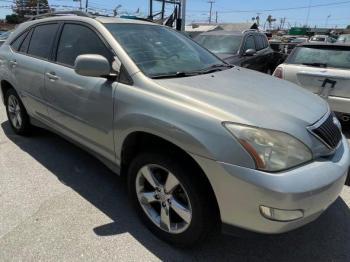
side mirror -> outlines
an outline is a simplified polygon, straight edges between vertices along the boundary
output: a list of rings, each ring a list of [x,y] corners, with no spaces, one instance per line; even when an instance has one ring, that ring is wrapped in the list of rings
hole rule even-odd
[[[75,63],[74,69],[76,73],[83,76],[96,77],[106,77],[110,75],[111,71],[111,67],[109,61],[104,57],[100,55],[92,54],[86,54],[84,55],[80,55],[76,58]]]
[[[254,56],[256,54],[256,50],[254,49],[247,49],[244,54],[247,56]]]

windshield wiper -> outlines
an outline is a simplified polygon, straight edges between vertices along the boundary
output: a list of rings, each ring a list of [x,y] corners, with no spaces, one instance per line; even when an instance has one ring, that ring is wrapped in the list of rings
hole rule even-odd
[[[327,66],[327,64],[325,63],[302,63],[302,65],[304,65],[318,67],[326,68]]]
[[[209,73],[217,71],[221,71],[225,68],[232,68],[235,66],[228,64],[224,64],[225,63],[221,64],[215,64],[210,66],[210,67],[203,69],[197,72],[204,73]]]
[[[206,68],[196,71],[184,72],[180,72],[165,74],[155,75],[151,76],[152,79],[156,79],[173,78],[188,77],[202,74],[206,74],[214,72],[223,70],[223,68],[232,68],[233,66],[234,65],[224,64],[216,64]]]
[[[153,79],[160,79],[169,78],[186,77],[193,76],[199,74],[195,72],[196,73],[190,72],[175,72],[177,73],[172,73],[166,74],[154,75],[150,77]]]

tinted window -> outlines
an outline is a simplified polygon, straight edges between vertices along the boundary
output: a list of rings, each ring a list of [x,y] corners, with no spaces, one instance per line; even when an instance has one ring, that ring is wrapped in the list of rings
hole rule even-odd
[[[242,39],[242,36],[236,35],[238,36],[232,35],[199,35],[195,40],[200,44],[209,50],[214,53],[222,54],[229,53],[237,53],[240,47]]]
[[[263,42],[263,48],[267,48],[268,46],[268,41],[266,36],[265,35],[261,35],[261,38]]]
[[[256,49],[257,51],[262,49],[264,48],[264,44],[262,39],[260,35],[255,35],[256,45],[257,48]]]
[[[154,25],[128,24],[110,24],[105,24],[105,25],[139,68],[147,75],[151,77],[172,77],[180,72],[189,73],[207,69],[216,64],[222,64],[224,63],[205,49],[184,35],[170,28]]]
[[[11,46],[13,50],[18,51],[20,47],[20,46],[25,38],[27,36],[28,32],[26,32],[24,33],[17,38],[14,42],[12,42]]]
[[[314,47],[298,47],[288,60],[288,64],[314,64],[315,66],[319,65],[325,67],[343,68],[350,69],[350,48],[338,48],[340,49],[330,48],[329,49]]]
[[[21,45],[19,49],[19,52],[25,53],[27,52],[31,37],[32,33],[33,30],[31,30],[26,36],[26,37]]]
[[[253,49],[256,50],[256,48],[253,36],[249,36],[246,41],[245,46],[245,51],[249,49]]]
[[[49,58],[50,53],[52,45],[58,26],[57,24],[48,24],[46,25],[41,25],[36,27],[32,35],[31,40],[28,51],[28,54],[30,54],[34,56],[46,59]]]
[[[112,62],[113,56],[111,52],[101,40],[95,32],[88,28],[84,26],[73,24],[65,24],[60,40],[57,52],[57,57],[56,59],[59,63],[71,66],[74,66],[75,61],[78,56],[84,54],[98,54],[103,56]]]

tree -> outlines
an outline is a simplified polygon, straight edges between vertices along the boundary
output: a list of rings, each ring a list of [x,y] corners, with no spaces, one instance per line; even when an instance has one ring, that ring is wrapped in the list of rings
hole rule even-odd
[[[13,9],[13,11],[21,17],[29,16],[33,16],[33,15],[46,13],[50,11],[50,6],[49,8],[48,0],[16,0]]]
[[[350,29],[350,25],[349,26],[348,24],[347,29]]]
[[[21,18],[16,14],[12,14],[10,15],[6,15],[6,22],[10,24],[18,24],[22,22]]]

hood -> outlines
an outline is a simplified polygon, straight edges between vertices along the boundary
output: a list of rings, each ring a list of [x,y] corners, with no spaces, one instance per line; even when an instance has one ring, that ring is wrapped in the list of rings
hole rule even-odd
[[[208,111],[222,121],[229,121],[278,130],[292,129],[294,124],[306,126],[313,124],[319,120],[329,110],[326,102],[317,96],[292,83],[268,75],[238,67],[210,74],[201,75],[190,77],[155,80],[160,85],[180,95],[199,110]]]

